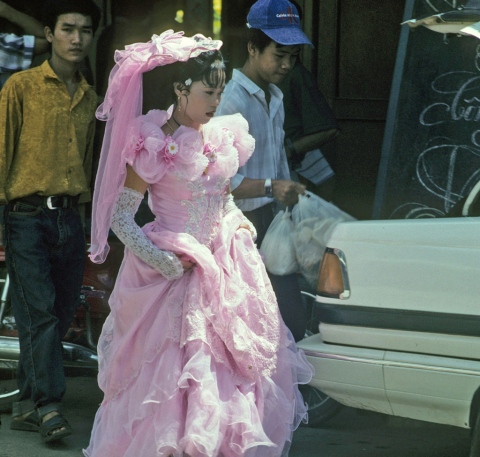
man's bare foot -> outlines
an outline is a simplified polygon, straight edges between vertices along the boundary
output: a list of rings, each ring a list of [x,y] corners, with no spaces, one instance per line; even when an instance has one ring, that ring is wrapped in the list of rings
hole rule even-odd
[[[53,411],[49,413],[48,413],[44,416],[43,417],[41,421],[43,425],[43,423],[44,423],[51,418],[60,414],[58,411]],[[61,431],[67,430],[67,428],[66,427],[62,427],[52,431],[48,434],[51,434],[49,435],[57,433]]]
[[[34,431],[34,432],[38,431],[39,421],[38,414],[36,410],[32,410],[27,412],[22,415],[12,417],[12,421],[9,427],[13,430],[26,431]]]
[[[13,420],[16,421],[24,421],[29,415],[34,413],[34,411],[30,411],[20,416],[13,417]]]
[[[40,422],[39,431],[43,442],[46,443],[59,440],[65,437],[70,435],[72,431],[70,426],[63,416],[60,411],[52,411],[43,416]]]

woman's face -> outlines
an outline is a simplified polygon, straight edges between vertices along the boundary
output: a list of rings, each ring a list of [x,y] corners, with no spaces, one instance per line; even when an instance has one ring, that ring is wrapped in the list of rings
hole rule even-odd
[[[219,104],[225,87],[224,78],[218,78],[220,84],[215,87],[211,87],[202,81],[193,82],[189,87],[189,93],[180,97],[180,111],[175,111],[174,116],[180,123],[199,130],[201,125],[208,123],[213,116]]]

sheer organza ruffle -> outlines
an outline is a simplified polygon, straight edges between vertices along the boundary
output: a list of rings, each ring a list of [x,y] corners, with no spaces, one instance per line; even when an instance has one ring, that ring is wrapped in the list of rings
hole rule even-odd
[[[115,321],[115,332],[99,341],[101,365],[99,383],[109,399],[128,386],[128,381],[139,369],[146,352],[148,360],[162,349],[155,328],[166,326],[172,335],[173,328],[163,322],[164,317],[157,312],[162,307],[167,307],[171,312],[178,307],[182,308],[174,313],[180,316],[180,326],[175,328],[178,333],[172,337],[183,347],[187,342],[199,340],[208,345],[216,361],[228,366],[236,383],[254,380],[257,376],[269,376],[276,367],[279,349],[288,346],[288,331],[281,318],[273,291],[260,256],[248,230],[237,230],[242,221],[241,212],[233,212],[226,215],[210,248],[201,244],[189,234],[170,232],[158,229],[158,224],[154,222],[145,227],[144,232],[160,250],[187,255],[198,265],[177,281],[167,281],[157,272],[127,250],[124,263],[120,271],[116,287],[110,301],[112,311],[109,318]],[[109,349],[108,354],[102,349],[105,341]],[[115,343],[111,349],[109,341],[113,339]]]
[[[311,377],[311,370],[303,355],[298,354],[293,342],[279,354],[279,369],[270,377],[260,378],[254,382],[238,385],[233,382],[229,371],[222,365],[216,364],[207,346],[199,342],[191,342],[181,350],[171,339],[154,360],[143,365],[141,371],[128,390],[121,393],[114,400],[104,402],[97,413],[94,430],[89,448],[84,452],[87,457],[183,456],[183,452],[192,457],[212,457],[255,456],[270,457],[287,455],[292,434],[302,419],[306,419],[306,408],[295,384],[308,382]]]
[[[237,230],[242,213],[231,212],[224,219],[211,247],[203,246],[189,234],[161,231],[155,221],[143,229],[158,248],[186,253],[198,263],[198,267],[178,280],[166,281],[154,270],[127,251],[111,301],[112,311],[105,325],[99,345],[100,370],[99,383],[105,394],[105,399],[97,415],[90,446],[85,455],[90,457],[147,456],[182,456],[182,451],[191,456],[286,456],[292,433],[306,415],[306,408],[297,387],[298,383],[309,383],[313,370],[302,352],[298,352],[291,336],[281,318],[264,266],[247,230]]]

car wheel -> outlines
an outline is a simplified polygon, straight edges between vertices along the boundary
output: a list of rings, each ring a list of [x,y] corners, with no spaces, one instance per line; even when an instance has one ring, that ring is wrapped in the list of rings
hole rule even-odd
[[[469,457],[480,457],[480,409],[477,413],[477,414],[474,427],[472,431],[472,438]]]
[[[337,414],[342,409],[342,405],[321,391],[309,385],[300,385],[299,389],[303,396],[304,400],[308,406],[308,417],[309,417],[307,426],[312,427],[320,427]]]

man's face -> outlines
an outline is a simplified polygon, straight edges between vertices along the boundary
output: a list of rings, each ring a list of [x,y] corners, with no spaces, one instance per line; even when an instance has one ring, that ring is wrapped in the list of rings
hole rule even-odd
[[[272,41],[264,50],[261,54],[258,49],[253,49],[252,62],[257,74],[264,82],[268,83],[279,84],[293,67],[300,52],[300,46],[296,45],[282,46]]]
[[[53,34],[49,27],[45,27],[46,38],[52,45],[52,55],[61,60],[73,63],[80,63],[86,56],[92,43],[93,37],[92,21],[90,16],[85,16],[78,13],[69,13],[58,16],[54,32]]]

